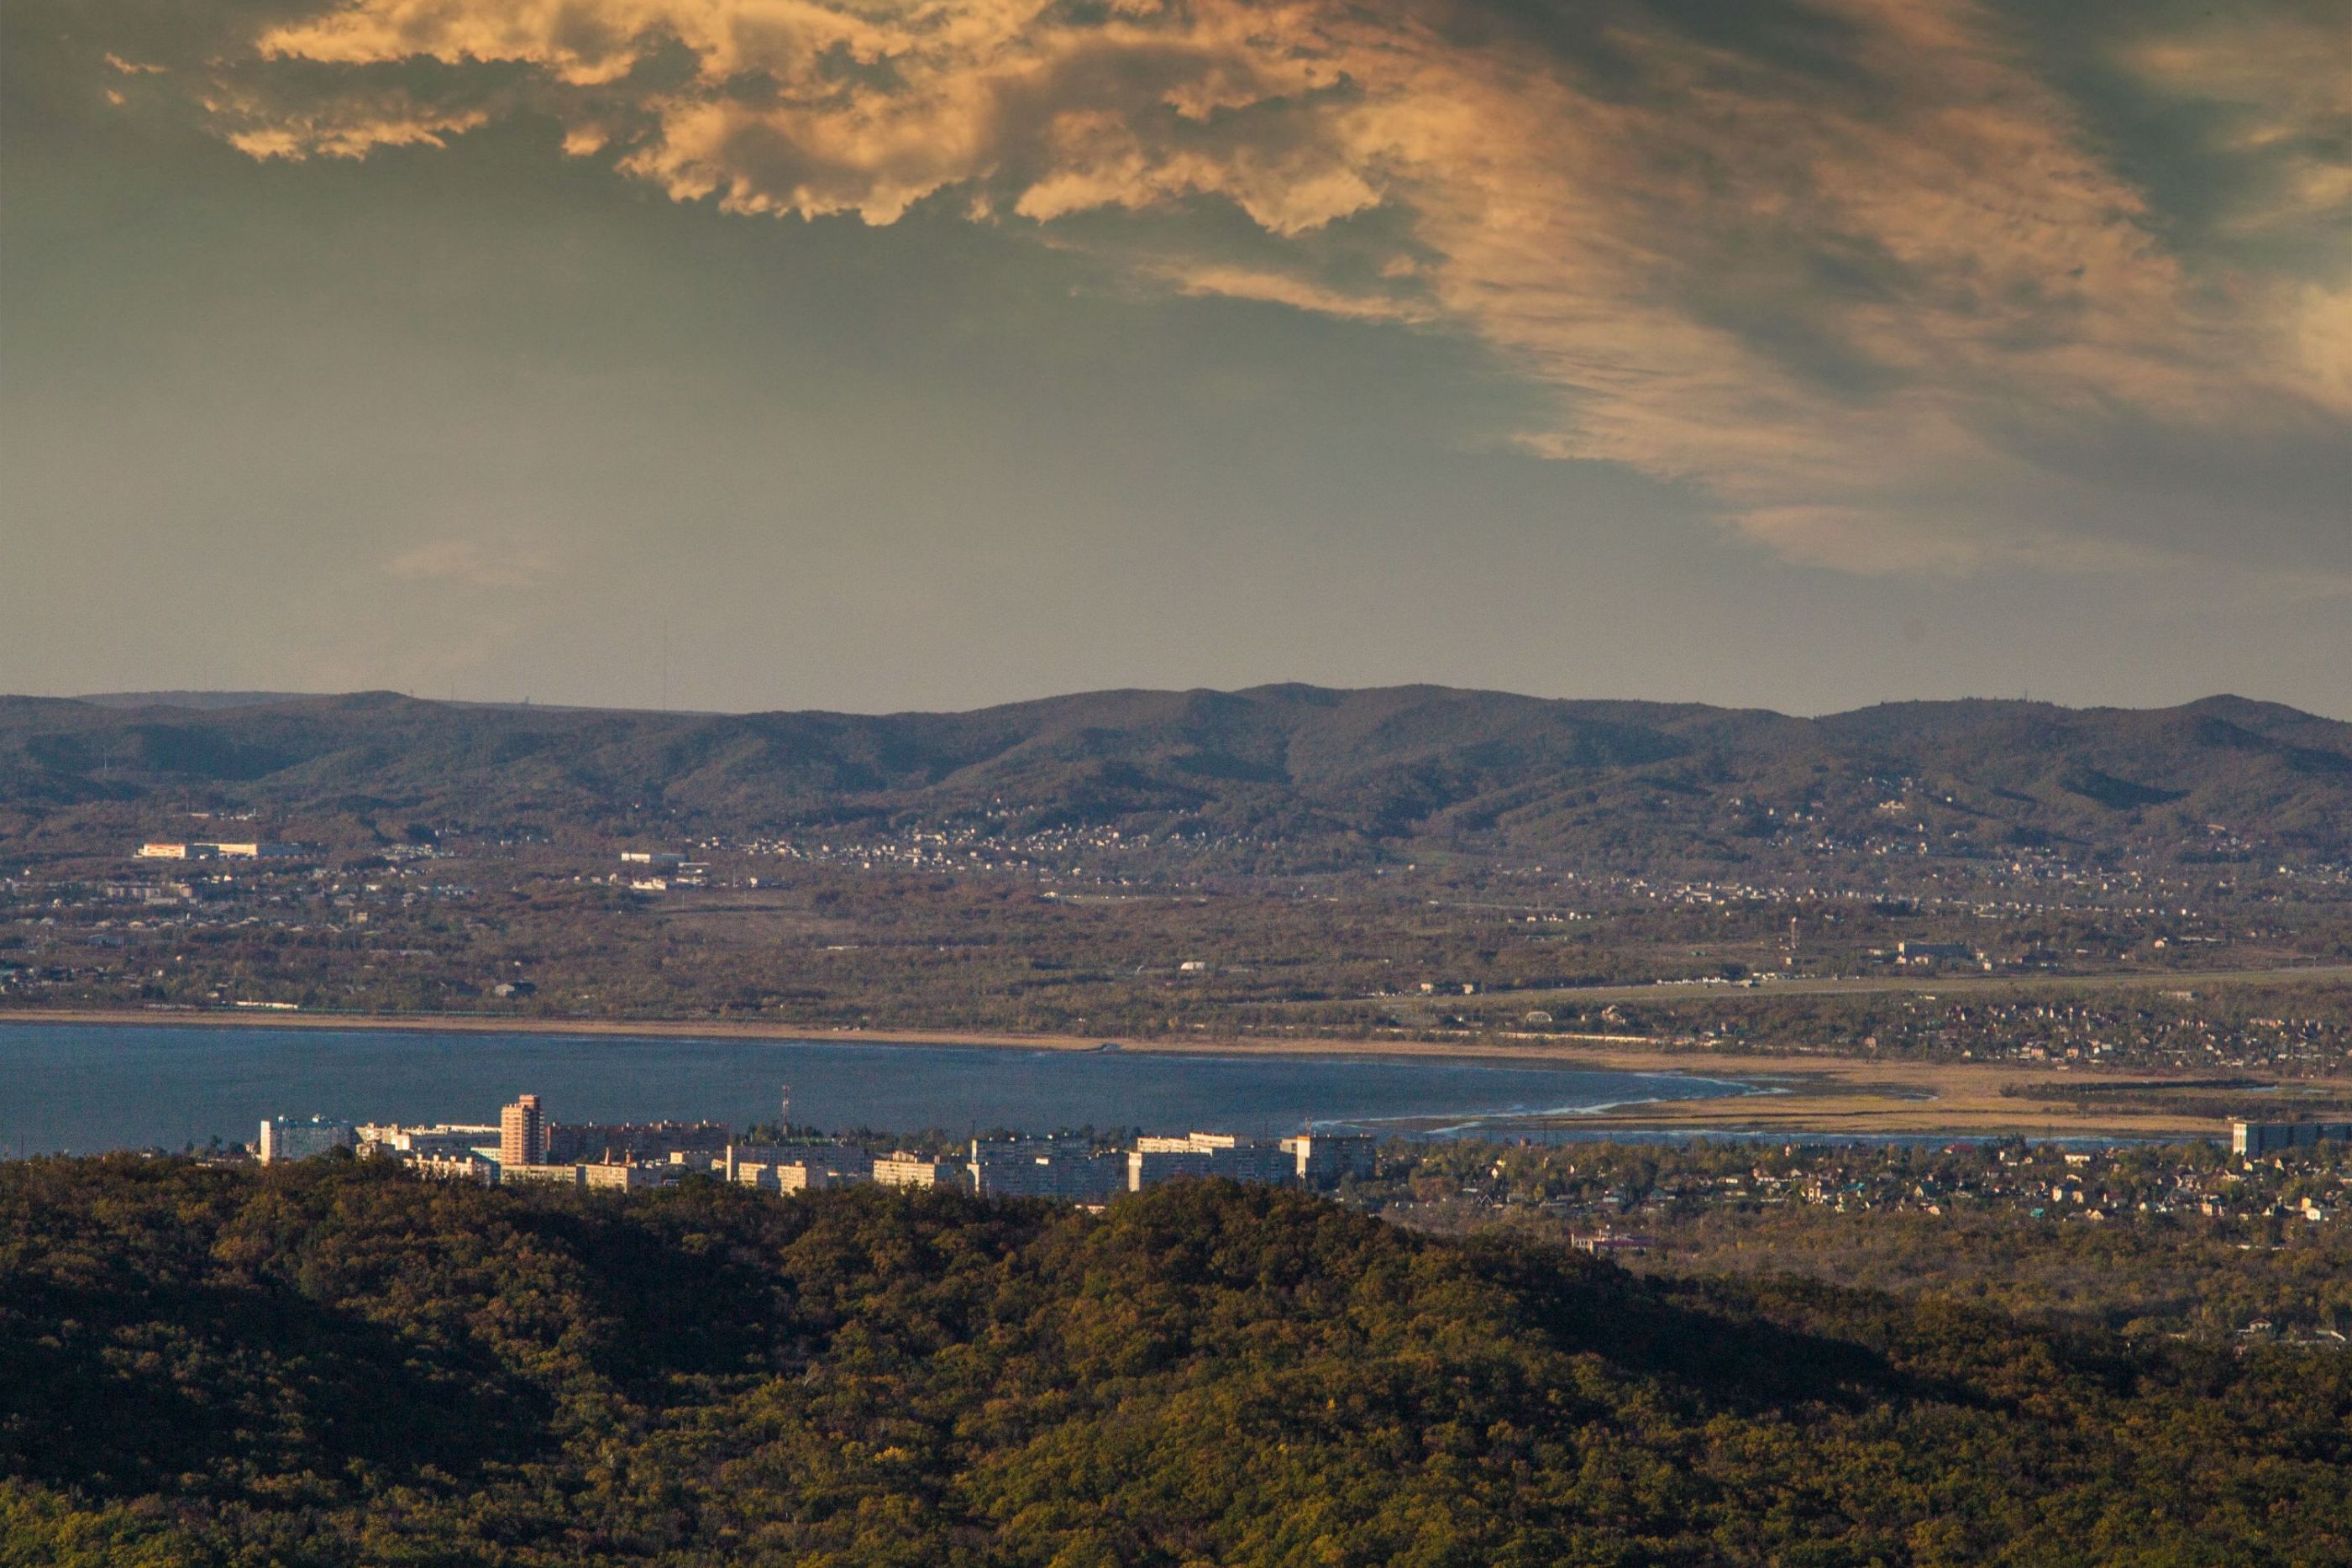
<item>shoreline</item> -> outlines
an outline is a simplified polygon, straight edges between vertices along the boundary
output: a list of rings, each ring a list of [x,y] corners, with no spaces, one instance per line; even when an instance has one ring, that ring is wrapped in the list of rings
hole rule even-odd
[[[2227,1127],[2212,1118],[2160,1110],[2081,1110],[2063,1097],[2072,1085],[2098,1079],[2060,1069],[1976,1062],[1915,1063],[1825,1056],[1735,1054],[1633,1037],[1566,1038],[1558,1043],[1524,1038],[1471,1045],[1444,1041],[1216,1038],[1137,1040],[1112,1035],[1036,1035],[982,1030],[827,1029],[740,1021],[638,1020],[121,1009],[0,1010],[0,1030],[12,1025],[290,1030],[664,1040],[689,1039],[1094,1052],[1106,1043],[1141,1055],[1477,1061],[1696,1077],[1742,1084],[1748,1093],[1693,1100],[1622,1101],[1584,1114],[1528,1121],[1527,1130],[1557,1135],[1575,1131],[1693,1133],[1767,1137],[1804,1134],[2168,1138],[2220,1137]],[[2195,1079],[2192,1073],[2138,1072],[2133,1080],[2154,1086]]]

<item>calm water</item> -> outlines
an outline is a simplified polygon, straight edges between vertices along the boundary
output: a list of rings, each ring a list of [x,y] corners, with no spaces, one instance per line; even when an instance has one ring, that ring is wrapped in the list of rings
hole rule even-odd
[[[555,1121],[715,1119],[738,1126],[777,1119],[781,1085],[792,1085],[793,1121],[829,1128],[1052,1130],[1087,1125],[1177,1132],[1200,1127],[1269,1135],[1315,1124],[1465,1134],[1505,1131],[1515,1119],[1641,1100],[1741,1094],[1746,1086],[1702,1078],[1455,1062],[1179,1056],[837,1043],[257,1029],[0,1024],[0,1147],[8,1152],[73,1152],[253,1139],[258,1121],[271,1114],[355,1120],[496,1122],[499,1105],[523,1091],[538,1092]]]

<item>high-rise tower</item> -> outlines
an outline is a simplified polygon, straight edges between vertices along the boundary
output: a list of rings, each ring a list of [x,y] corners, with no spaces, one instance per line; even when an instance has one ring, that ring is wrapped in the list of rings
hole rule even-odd
[[[500,1162],[502,1166],[543,1165],[546,1155],[546,1132],[541,1103],[537,1094],[526,1093],[500,1110]]]

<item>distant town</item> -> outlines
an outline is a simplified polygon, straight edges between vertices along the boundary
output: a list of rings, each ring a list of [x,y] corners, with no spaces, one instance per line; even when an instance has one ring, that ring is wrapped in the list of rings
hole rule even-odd
[[[1174,1179],[1209,1178],[1347,1192],[1406,1220],[1416,1207],[1528,1207],[1601,1228],[1575,1240],[1587,1251],[1648,1251],[1653,1239],[1615,1230],[1616,1224],[1713,1208],[1804,1204],[1846,1212],[1942,1215],[1990,1208],[2092,1225],[2147,1216],[2327,1225],[2352,1216],[2352,1121],[2232,1122],[2222,1143],[2083,1147],[2011,1140],[1921,1145],[1726,1140],[1663,1153],[1633,1141],[1599,1164],[1561,1152],[1612,1145],[1467,1140],[1383,1142],[1364,1131],[1308,1131],[1272,1139],[1205,1130],[1105,1141],[1086,1134],[976,1136],[950,1154],[937,1144],[877,1152],[876,1142],[766,1128],[741,1135],[718,1122],[559,1123],[536,1094],[523,1093],[490,1122],[418,1124],[277,1117],[263,1121],[252,1149],[225,1155],[268,1165],[343,1153],[405,1166],[421,1178],[625,1192],[663,1187],[692,1176],[785,1195],[860,1184],[1096,1205]],[[1596,1178],[1624,1162],[1646,1160],[1648,1179]]]
[[[879,1155],[854,1143],[814,1134],[738,1137],[727,1124],[713,1122],[562,1123],[551,1120],[538,1094],[525,1093],[501,1108],[498,1123],[404,1124],[277,1117],[262,1121],[252,1155],[264,1165],[350,1152],[361,1157],[395,1161],[426,1178],[622,1191],[664,1186],[692,1175],[785,1195],[862,1183],[901,1188],[957,1188],[991,1197],[1041,1197],[1089,1205],[1182,1177],[1219,1177],[1245,1182],[1329,1187],[1375,1170],[1378,1142],[1364,1133],[1307,1132],[1274,1140],[1213,1132],[1137,1136],[1124,1147],[1106,1147],[1087,1136],[972,1138],[962,1159],[901,1148]]]

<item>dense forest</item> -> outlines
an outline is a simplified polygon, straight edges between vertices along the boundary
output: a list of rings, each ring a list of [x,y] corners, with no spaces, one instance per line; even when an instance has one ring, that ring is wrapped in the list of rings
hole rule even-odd
[[[122,1157],[0,1165],[0,1563],[499,1563],[1105,1564],[2315,1564],[2352,1560],[2352,1356],[2122,1339],[2027,1324],[1990,1311],[1783,1280],[1644,1279],[1522,1239],[1423,1237],[1299,1193],[1178,1183],[1087,1213],[866,1188],[785,1200],[701,1183],[634,1200],[425,1184],[348,1160],[251,1173]]]

